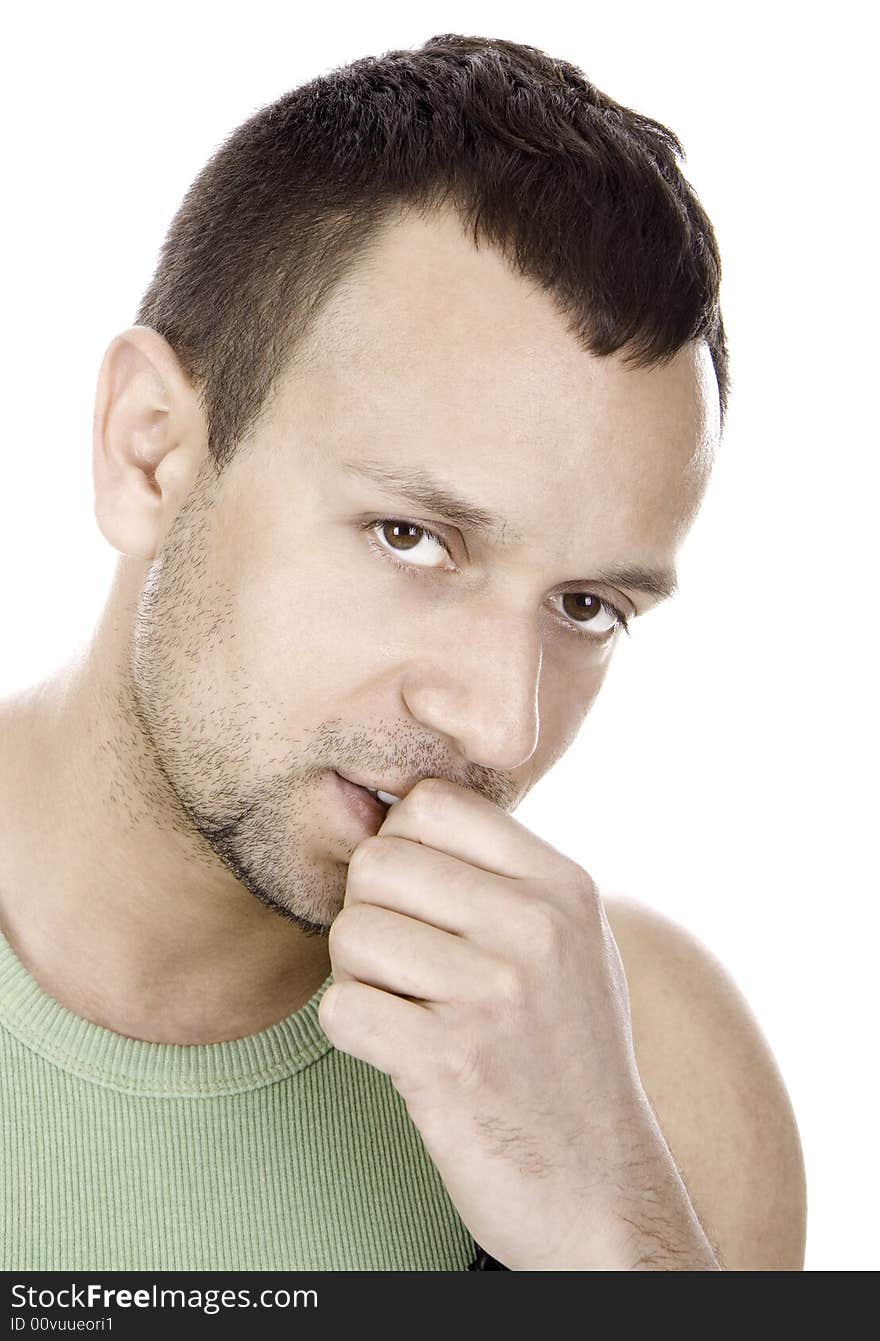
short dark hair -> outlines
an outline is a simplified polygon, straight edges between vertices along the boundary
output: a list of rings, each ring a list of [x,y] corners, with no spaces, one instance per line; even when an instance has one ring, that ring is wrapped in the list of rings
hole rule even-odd
[[[484,240],[551,295],[584,348],[597,356],[619,351],[632,366],[660,365],[691,340],[706,340],[714,363],[723,418],[728,396],[727,349],[719,302],[720,258],[712,225],[677,163],[684,151],[674,132],[602,94],[574,65],[512,41],[443,33],[419,47],[363,58],[302,84],[259,110],[227,137],[191,184],[166,234],[156,269],[134,320],[165,336],[200,395],[208,427],[208,448],[218,475],[269,401],[269,394],[330,292],[398,210],[454,206],[476,245]]]

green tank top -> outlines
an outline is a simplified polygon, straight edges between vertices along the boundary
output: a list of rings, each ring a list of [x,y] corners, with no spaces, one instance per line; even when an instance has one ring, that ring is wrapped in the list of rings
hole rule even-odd
[[[138,1041],[77,1016],[45,993],[0,932],[0,1268],[7,1270],[467,1270],[475,1248],[399,1095],[385,1074],[333,1047],[318,1024],[318,1006],[332,974],[302,1008],[257,1035],[201,1046]]]

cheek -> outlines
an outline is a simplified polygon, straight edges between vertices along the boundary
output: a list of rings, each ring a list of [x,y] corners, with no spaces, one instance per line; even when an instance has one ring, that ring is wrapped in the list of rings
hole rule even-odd
[[[549,751],[548,770],[566,752],[576,738],[584,721],[597,697],[607,673],[609,657],[587,663],[575,656],[554,659],[547,653],[543,662],[539,695],[542,747]]]
[[[308,702],[314,702],[323,717],[327,701],[356,691],[387,664],[388,593],[377,583],[371,585],[306,557],[282,572],[277,569],[255,582],[252,574],[239,581],[234,602],[235,636],[228,648],[247,669],[245,678],[277,702],[296,702],[298,716],[308,717]]]

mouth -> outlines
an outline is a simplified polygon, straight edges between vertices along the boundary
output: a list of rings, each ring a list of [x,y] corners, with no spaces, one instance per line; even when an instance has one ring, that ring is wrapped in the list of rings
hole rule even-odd
[[[363,786],[362,789],[375,798],[387,809],[399,802],[401,798],[391,793]]]
[[[358,819],[375,833],[392,805],[396,804],[401,798],[391,793],[354,783],[336,771],[336,777],[349,808]]]
[[[396,794],[376,788],[369,787],[365,784],[360,784],[340,773],[336,773],[340,778],[351,786],[355,786],[361,791],[365,792],[374,798],[387,809],[399,802],[402,798]]]

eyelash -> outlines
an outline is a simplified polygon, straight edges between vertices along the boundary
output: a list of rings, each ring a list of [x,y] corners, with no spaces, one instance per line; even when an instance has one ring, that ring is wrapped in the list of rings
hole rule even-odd
[[[372,532],[383,526],[400,524],[418,530],[423,535],[437,542],[451,558],[451,553],[448,545],[442,536],[423,524],[412,522],[400,517],[385,517],[360,523],[360,529],[366,532]],[[423,577],[436,570],[421,567],[400,561],[394,555],[373,538],[370,542],[370,548],[405,573],[418,577]],[[575,635],[596,646],[601,646],[606,642],[610,642],[615,634],[613,630],[601,639],[580,630],[576,621],[560,614],[560,622],[571,628]],[[614,604],[604,598],[598,598],[600,602],[615,618],[620,629],[629,637],[631,633],[627,616]],[[585,592],[580,594],[594,595],[595,593]]]

